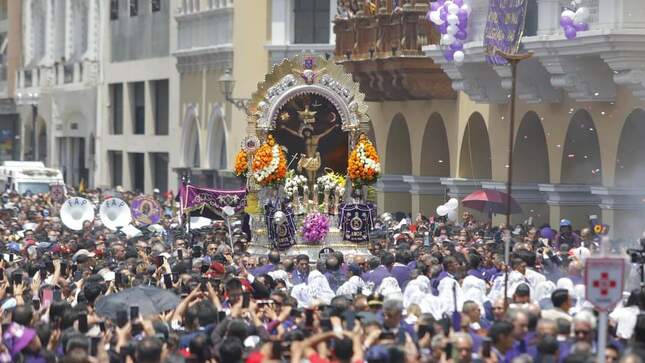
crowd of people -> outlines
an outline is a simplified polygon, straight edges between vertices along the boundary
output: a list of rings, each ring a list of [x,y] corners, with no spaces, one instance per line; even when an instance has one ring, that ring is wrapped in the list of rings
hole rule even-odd
[[[645,294],[636,288],[611,312],[607,346],[597,346],[597,314],[584,297],[583,263],[599,245],[597,239],[587,227],[576,233],[570,222],[563,219],[559,226],[493,226],[476,222],[467,212],[459,225],[421,217],[400,224],[396,234],[375,235],[368,257],[329,251],[314,261],[308,256],[273,251],[258,257],[245,251],[251,237],[238,226],[228,236],[228,229],[217,223],[203,230],[186,233],[172,209],[172,198],[161,198],[167,210],[160,223],[163,228],[131,239],[105,228],[97,218],[78,233],[65,227],[58,216],[59,206],[46,195],[3,194],[0,215],[3,254],[0,263],[1,362],[208,362],[231,363],[289,362],[297,363],[484,362],[488,363],[557,362],[573,363],[596,362],[596,352],[604,350],[607,362],[645,362]],[[108,196],[95,190],[84,195],[97,203]],[[504,264],[504,244],[511,244],[509,267]],[[128,192],[118,195],[126,201],[134,196]]]

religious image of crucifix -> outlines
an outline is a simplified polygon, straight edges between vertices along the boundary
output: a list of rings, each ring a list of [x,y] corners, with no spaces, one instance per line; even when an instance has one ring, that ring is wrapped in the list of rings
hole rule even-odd
[[[292,135],[303,140],[305,145],[305,153],[300,155],[300,158],[297,164],[297,168],[298,172],[306,171],[309,185],[312,190],[315,183],[317,173],[321,166],[321,158],[318,149],[320,141],[328,135],[339,126],[335,123],[336,117],[335,113],[331,112],[332,118],[330,122],[331,126],[326,129],[322,132],[318,134],[313,134],[317,111],[312,111],[307,103],[302,111],[298,111],[301,124],[298,130],[294,130],[283,124],[279,127]]]

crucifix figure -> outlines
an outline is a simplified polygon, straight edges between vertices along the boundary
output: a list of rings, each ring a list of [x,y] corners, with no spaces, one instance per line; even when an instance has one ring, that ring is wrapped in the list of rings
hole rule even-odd
[[[305,146],[305,153],[301,155],[297,165],[298,173],[305,169],[311,191],[316,181],[316,175],[321,165],[321,160],[318,148],[320,140],[325,137],[339,126],[334,122],[332,126],[323,131],[322,133],[313,135],[313,125],[317,111],[310,110],[308,104],[303,111],[298,111],[302,123],[298,131],[296,131],[283,124],[280,127],[296,137],[303,139]],[[332,121],[335,121],[335,114],[332,113]]]

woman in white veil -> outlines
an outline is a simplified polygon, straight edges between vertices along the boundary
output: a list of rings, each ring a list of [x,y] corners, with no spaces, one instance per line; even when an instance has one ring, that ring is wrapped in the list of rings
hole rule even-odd
[[[420,275],[415,279],[409,282],[405,289],[403,296],[403,302],[405,309],[412,304],[420,304],[424,297],[430,290],[430,279],[424,275]]]
[[[380,285],[377,290],[377,293],[381,294],[384,298],[384,300],[393,299],[403,300],[403,295],[400,287],[397,281],[394,277],[387,277],[382,280]]]

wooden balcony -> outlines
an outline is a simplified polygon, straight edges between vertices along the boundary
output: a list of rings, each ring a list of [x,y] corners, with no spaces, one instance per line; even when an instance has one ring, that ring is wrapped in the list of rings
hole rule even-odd
[[[368,8],[358,11],[355,16],[347,19],[335,19],[334,24],[336,39],[335,57],[338,64],[342,64],[347,72],[352,73],[356,81],[360,83],[362,92],[364,92],[368,101],[438,99],[454,99],[457,93],[452,89],[451,81],[441,68],[422,52],[422,46],[439,43],[439,34],[425,17],[428,6],[427,0],[400,0],[401,8],[393,9],[393,0],[379,0],[377,12],[371,15]]]

